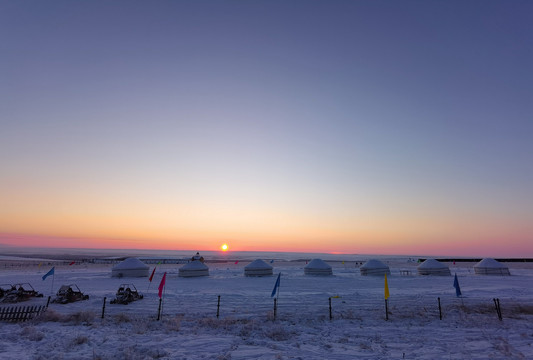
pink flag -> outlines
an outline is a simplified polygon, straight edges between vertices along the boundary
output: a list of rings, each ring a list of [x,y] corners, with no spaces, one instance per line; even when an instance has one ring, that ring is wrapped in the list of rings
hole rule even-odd
[[[164,286],[165,286],[166,278],[166,271],[163,276],[160,284],[158,290],[159,290],[158,295],[161,299],[162,298],[162,294]]]
[[[150,277],[149,278],[149,282],[152,282],[153,278],[156,268],[155,266],[153,270],[153,271]]]
[[[239,261],[238,260],[234,263],[237,264],[238,264]]]
[[[75,261],[71,261],[73,262],[69,263],[69,266],[75,264]]]

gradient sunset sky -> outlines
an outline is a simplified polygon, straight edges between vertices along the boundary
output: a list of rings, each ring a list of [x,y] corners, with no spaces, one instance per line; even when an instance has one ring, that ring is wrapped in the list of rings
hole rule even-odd
[[[217,250],[226,241],[232,250],[483,256],[533,256],[533,1],[475,1],[0,1],[0,244],[27,246]]]

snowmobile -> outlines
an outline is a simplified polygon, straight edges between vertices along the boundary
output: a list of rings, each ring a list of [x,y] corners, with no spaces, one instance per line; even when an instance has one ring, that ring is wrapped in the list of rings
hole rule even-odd
[[[111,300],[110,304],[123,304],[125,305],[137,300],[143,299],[143,295],[138,292],[136,288],[133,284],[121,284],[117,291],[115,299]]]
[[[80,290],[78,286],[74,284],[68,285],[62,285],[56,294],[56,298],[51,301],[54,303],[59,303],[64,304],[89,299],[89,295],[84,295]]]
[[[43,297],[43,294],[36,291],[34,289],[29,283],[22,283],[18,284],[11,285],[10,289],[6,291],[3,288],[4,293],[1,301],[4,303],[14,303],[28,300],[34,297]]]

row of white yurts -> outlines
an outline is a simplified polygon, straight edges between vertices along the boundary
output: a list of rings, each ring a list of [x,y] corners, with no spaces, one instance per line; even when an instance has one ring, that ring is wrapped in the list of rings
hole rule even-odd
[[[149,267],[137,258],[128,258],[123,261],[112,268],[112,276],[117,277],[147,277],[149,274]],[[482,275],[510,275],[508,267],[501,263],[491,258],[485,258],[474,266],[475,274]],[[188,277],[209,276],[209,267],[204,263],[204,259],[197,254],[192,260],[179,269],[179,277]],[[419,275],[450,276],[451,274],[449,267],[435,259],[427,259],[421,264],[417,268]],[[377,276],[390,275],[390,267],[378,259],[371,259],[359,268],[362,276],[369,276],[373,275]],[[244,267],[244,276],[268,276],[273,274],[273,267],[261,259],[257,259]],[[310,261],[304,268],[304,274],[309,275],[332,275],[333,271],[331,266],[321,259],[316,258]]]

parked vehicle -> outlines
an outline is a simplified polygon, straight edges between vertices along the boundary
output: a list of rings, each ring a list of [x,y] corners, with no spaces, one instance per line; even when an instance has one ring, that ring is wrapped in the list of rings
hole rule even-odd
[[[89,295],[84,295],[76,284],[71,284],[69,285],[62,285],[56,294],[56,298],[51,301],[54,303],[59,303],[64,304],[89,299]]]
[[[34,297],[43,297],[43,294],[38,292],[32,287],[30,283],[13,284],[9,290],[2,290],[3,296],[1,301],[4,303],[14,303],[28,300]],[[8,285],[1,285],[6,287],[10,285]]]
[[[10,284],[1,284],[0,287],[0,300],[11,290],[14,288],[14,285]]]
[[[115,299],[111,300],[110,304],[123,304],[125,305],[131,302],[142,299],[143,295],[138,292],[136,288],[133,284],[121,284],[117,291]]]

